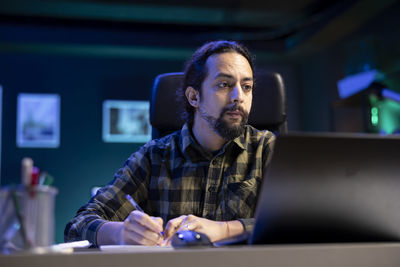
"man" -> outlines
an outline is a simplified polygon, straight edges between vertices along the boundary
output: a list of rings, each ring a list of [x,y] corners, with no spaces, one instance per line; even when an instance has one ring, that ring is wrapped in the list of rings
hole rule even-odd
[[[114,180],[89,201],[65,227],[65,241],[87,239],[95,245],[114,244],[128,244],[161,245],[167,243],[176,232],[182,230],[192,230],[206,234],[214,242],[252,229],[255,206],[262,175],[263,168],[271,156],[274,137],[270,131],[259,131],[247,124],[247,119],[251,109],[254,80],[252,59],[247,49],[236,42],[219,41],[207,43],[197,50],[186,65],[183,84],[179,92],[186,109],[187,121],[181,130],[160,139],[148,142],[129,158],[122,169],[115,174]],[[130,195],[143,208],[144,212],[134,209],[131,203],[127,200],[126,195]]]

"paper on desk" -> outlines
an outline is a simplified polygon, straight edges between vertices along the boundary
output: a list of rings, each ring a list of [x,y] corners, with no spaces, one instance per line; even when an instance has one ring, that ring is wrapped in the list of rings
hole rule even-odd
[[[101,251],[114,252],[118,253],[121,252],[130,252],[128,253],[137,252],[154,252],[167,251],[171,251],[175,249],[171,246],[154,246],[134,245],[104,245],[99,247]]]
[[[49,246],[43,246],[35,247],[30,249],[29,252],[34,254],[38,254],[59,253],[64,253],[69,254],[74,252],[74,249],[84,248],[88,248],[91,244],[86,240],[82,240],[84,241],[79,241],[64,243],[57,244]]]

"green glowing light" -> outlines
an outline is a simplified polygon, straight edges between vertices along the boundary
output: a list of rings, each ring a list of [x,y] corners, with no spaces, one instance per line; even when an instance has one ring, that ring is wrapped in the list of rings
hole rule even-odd
[[[399,132],[400,128],[400,103],[397,102],[389,99],[388,99],[381,101],[379,108],[380,125],[381,131],[383,131],[388,134],[391,134],[395,132]]]
[[[377,116],[372,116],[371,118],[371,122],[374,126],[378,125],[379,120]]]
[[[379,122],[378,112],[378,108],[376,107],[372,107],[371,110],[371,121],[372,125],[377,126]]]

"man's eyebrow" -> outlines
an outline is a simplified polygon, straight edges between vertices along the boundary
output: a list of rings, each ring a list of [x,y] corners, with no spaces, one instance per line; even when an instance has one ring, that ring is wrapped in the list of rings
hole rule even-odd
[[[233,79],[234,77],[232,75],[224,73],[219,72],[214,78],[216,79],[217,78],[224,78]]]
[[[215,79],[219,78],[223,78],[234,79],[234,77],[232,75],[224,73],[219,73],[214,77]],[[253,81],[253,77],[246,77],[241,80],[243,81]]]

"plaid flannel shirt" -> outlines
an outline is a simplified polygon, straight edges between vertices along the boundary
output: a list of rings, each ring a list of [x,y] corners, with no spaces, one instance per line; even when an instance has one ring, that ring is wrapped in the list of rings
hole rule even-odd
[[[275,138],[270,131],[260,131],[247,125],[244,134],[227,143],[216,153],[205,151],[195,140],[187,124],[181,130],[160,139],[150,141],[129,157],[122,168],[116,173],[112,182],[103,188],[85,205],[79,209],[76,215],[66,226],[64,236],[66,242],[86,239],[96,246],[96,232],[102,224],[108,221],[123,221],[134,208],[126,198],[126,194],[130,194],[148,215],[162,217],[165,224],[171,219],[184,215],[192,214],[200,217],[219,221],[240,220],[247,231],[251,231],[253,226],[255,208],[264,166],[270,159]]]

